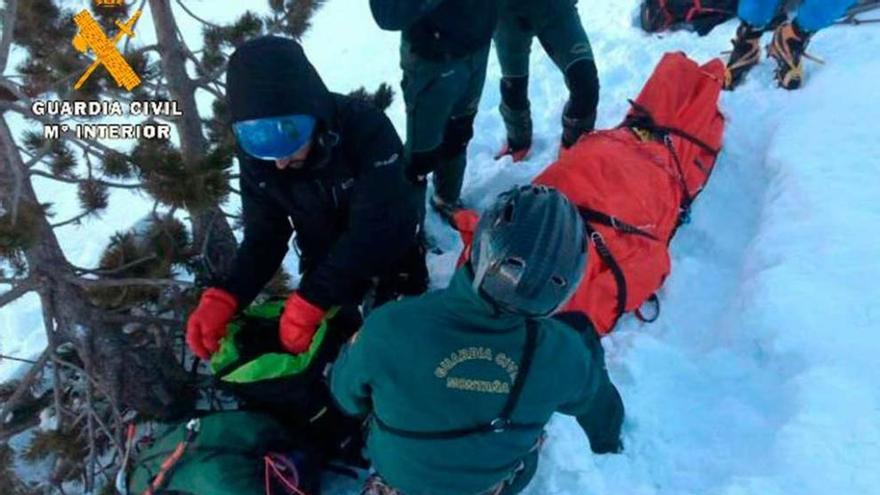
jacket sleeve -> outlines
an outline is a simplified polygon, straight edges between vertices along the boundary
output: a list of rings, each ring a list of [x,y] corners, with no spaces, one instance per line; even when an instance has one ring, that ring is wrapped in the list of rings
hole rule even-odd
[[[279,269],[288,249],[288,244],[293,230],[288,219],[281,208],[273,203],[262,191],[257,184],[257,179],[248,174],[248,167],[261,165],[248,163],[249,159],[240,159],[242,172],[240,180],[244,234],[243,242],[239,246],[231,272],[220,287],[235,296],[240,308],[248,306]]]
[[[367,340],[370,335],[366,324],[342,349],[330,372],[330,388],[334,399],[343,412],[351,416],[364,417],[372,412],[372,405],[369,367],[369,363],[376,358],[369,359],[371,353],[367,348]]]
[[[402,143],[390,121],[384,114],[371,108],[369,112],[353,116],[350,130],[343,135],[343,140],[349,140],[345,145],[357,157],[359,174],[353,187],[346,230],[338,239],[322,262],[305,274],[299,289],[302,296],[314,304],[326,309],[337,305],[360,304],[372,278],[387,273],[413,244],[418,223],[415,189],[404,177]]]
[[[574,416],[588,437],[593,452],[599,454],[620,452],[622,449],[621,432],[624,415],[624,406],[618,391],[610,379],[607,371],[603,349],[598,337],[586,318],[582,317],[587,323],[587,328],[578,328],[588,351],[588,358],[583,366],[579,389],[571,402],[560,407],[559,412]],[[559,319],[571,324],[570,319],[565,316]]]
[[[398,31],[404,30],[440,5],[445,0],[370,0],[370,5],[373,16],[380,28],[385,30]]]

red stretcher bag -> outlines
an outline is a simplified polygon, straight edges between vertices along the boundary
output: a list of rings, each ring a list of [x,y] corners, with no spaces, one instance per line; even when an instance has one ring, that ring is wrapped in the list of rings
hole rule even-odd
[[[724,119],[717,106],[724,75],[724,64],[718,59],[701,66],[679,53],[666,54],[647,83],[621,126],[615,129],[594,132],[584,137],[534,179],[534,183],[556,187],[578,206],[584,218],[590,238],[588,267],[580,287],[565,309],[586,313],[601,336],[611,332],[622,313],[634,311],[644,319],[639,309],[648,301],[658,303],[655,294],[670,271],[669,243],[679,225],[686,222],[693,201],[708,181],[722,143]],[[460,222],[461,231],[468,227]]]

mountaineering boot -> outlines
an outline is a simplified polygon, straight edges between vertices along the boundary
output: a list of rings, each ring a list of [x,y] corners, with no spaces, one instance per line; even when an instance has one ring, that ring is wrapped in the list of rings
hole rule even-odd
[[[779,86],[789,90],[798,89],[803,83],[803,74],[802,57],[810,57],[804,52],[810,40],[810,34],[800,29],[796,22],[788,22],[780,25],[775,31],[772,41],[768,47],[768,55],[776,60],[777,64],[776,77]]]
[[[439,197],[436,193],[430,199],[430,205],[438,214],[442,219],[454,228],[456,227],[454,218],[456,213],[465,209],[463,203],[459,200],[452,202],[448,202]]]
[[[760,38],[764,31],[752,27],[748,24],[744,22],[740,24],[737,30],[735,39],[731,40],[733,47],[726,68],[724,87],[725,90],[731,90],[740,84],[745,76],[754,66],[760,62]]]
[[[514,163],[521,162],[527,157],[532,145],[532,141],[533,125],[530,113],[530,109],[528,105],[522,110],[516,110],[512,109],[502,102],[500,106],[500,110],[507,132],[507,143],[495,157],[498,160],[506,156],[511,156]]]
[[[563,130],[561,140],[561,144],[564,149],[568,149],[578,141],[582,135],[590,133],[594,130],[596,118],[596,114],[594,113],[585,117],[577,117],[569,115],[570,103],[566,103],[562,118],[562,124]]]

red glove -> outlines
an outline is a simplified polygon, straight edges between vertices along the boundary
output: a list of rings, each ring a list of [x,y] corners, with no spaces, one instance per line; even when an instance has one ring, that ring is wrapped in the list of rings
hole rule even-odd
[[[326,310],[314,305],[302,297],[297,293],[293,293],[286,302],[284,311],[280,321],[280,338],[283,348],[294,354],[299,354],[307,351],[318,328],[325,317]]]
[[[206,360],[219,349],[219,342],[226,334],[228,324],[235,314],[238,304],[234,296],[221,289],[215,288],[209,288],[202,294],[199,304],[188,319],[186,340],[193,353],[201,359]]]
[[[464,248],[457,262],[456,267],[460,267],[469,260],[474,235],[479,219],[479,217],[475,211],[466,209],[461,209],[454,214],[453,219],[455,227],[459,232],[461,239],[464,244]]]

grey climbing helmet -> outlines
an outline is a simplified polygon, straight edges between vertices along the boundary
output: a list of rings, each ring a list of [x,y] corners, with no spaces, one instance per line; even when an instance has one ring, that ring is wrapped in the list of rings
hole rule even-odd
[[[568,302],[576,290],[583,276],[587,257],[586,228],[577,209],[562,193],[550,187],[529,185],[516,188],[500,195],[497,201],[482,215],[476,229],[470,262],[474,273],[473,286],[476,292],[501,311],[532,317],[544,317],[552,315]]]

